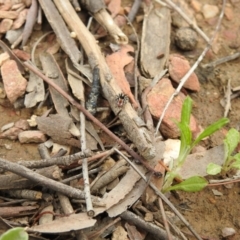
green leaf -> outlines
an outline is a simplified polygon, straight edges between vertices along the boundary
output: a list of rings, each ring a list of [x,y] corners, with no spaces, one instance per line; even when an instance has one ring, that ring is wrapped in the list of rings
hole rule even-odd
[[[240,169],[240,160],[239,160],[237,161],[236,161],[231,164],[231,168],[235,168]]]
[[[186,146],[190,146],[192,141],[192,133],[190,127],[189,129],[189,125],[183,123],[179,123],[177,124],[181,132],[181,144],[183,143],[184,148]]]
[[[194,146],[199,143],[203,138],[204,140],[204,138],[209,136],[215,132],[220,129],[229,122],[229,119],[227,118],[223,118],[221,119],[207,127],[196,139],[193,144],[193,146]]]
[[[238,153],[233,156],[233,157],[236,161],[240,161],[240,153]]]
[[[14,228],[9,230],[3,234],[1,235],[0,240],[28,240],[28,235],[26,231],[25,232],[24,228],[18,227],[16,228]]]
[[[181,114],[181,123],[183,123],[187,125],[189,125],[190,121],[191,112],[192,108],[192,99],[188,96],[187,96],[184,101],[183,104]]]
[[[238,144],[240,139],[239,133],[236,129],[232,128],[228,131],[228,132],[225,139],[228,145],[229,153],[231,155],[233,151],[234,151]]]
[[[206,179],[202,177],[198,176],[193,176],[178,184],[170,187],[167,189],[165,190],[167,191],[176,190],[180,190],[188,192],[194,192],[201,191],[204,187],[208,185],[208,183]]]
[[[209,163],[207,166],[207,173],[210,175],[215,175],[221,172],[222,168],[221,166],[213,163]]]

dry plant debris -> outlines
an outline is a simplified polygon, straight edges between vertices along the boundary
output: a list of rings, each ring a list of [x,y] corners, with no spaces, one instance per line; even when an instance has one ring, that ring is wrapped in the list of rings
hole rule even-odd
[[[22,160],[21,152],[13,159],[6,159],[1,155],[0,168],[9,173],[0,175],[0,215],[9,228],[21,221],[35,237],[41,235],[41,239],[50,239],[46,233],[51,233],[60,238],[64,237],[76,239],[186,239],[189,234],[196,239],[203,239],[203,232],[198,233],[166,197],[161,192],[165,173],[168,169],[161,160],[173,157],[168,154],[168,144],[173,145],[171,139],[178,138],[180,133],[172,119],[179,120],[183,101],[188,90],[201,92],[201,82],[191,69],[187,51],[191,50],[194,56],[199,42],[198,35],[209,45],[213,41],[197,26],[196,13],[209,22],[220,13],[220,5],[202,4],[196,0],[191,1],[191,5],[181,0],[151,1],[122,1],[118,0],[104,1],[82,0],[78,1],[52,0],[0,0],[0,22],[1,46],[0,63],[2,81],[0,88],[0,105],[20,112],[24,110],[28,112],[27,116],[1,125],[0,139],[20,142],[22,145],[39,143],[39,153],[41,160]],[[194,175],[193,170],[196,159],[202,158],[203,165],[195,170],[201,175],[205,175],[204,166],[215,156],[216,151],[220,152],[217,162],[221,162],[222,148],[217,147],[207,151],[190,155],[181,173],[183,178]],[[182,232],[165,211],[166,204],[188,229],[190,233]],[[229,79],[225,97],[225,115],[229,114],[231,107],[232,90]],[[219,64],[239,57],[239,53],[231,58],[202,65],[198,68],[212,71]],[[198,119],[191,115],[191,130],[196,136],[200,131]],[[232,7],[225,8],[225,14],[228,20],[232,19]],[[154,132],[155,123],[162,115],[163,121],[159,129]],[[181,51],[171,49],[171,38]],[[207,47],[194,66],[196,68],[206,52]],[[160,134],[171,140],[167,143],[161,140]],[[227,228],[223,228],[223,235],[227,236]],[[173,28],[178,28],[174,34]]]

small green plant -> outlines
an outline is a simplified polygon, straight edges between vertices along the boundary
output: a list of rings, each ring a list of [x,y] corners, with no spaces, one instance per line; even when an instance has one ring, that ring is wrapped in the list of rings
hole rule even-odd
[[[174,178],[179,178],[179,171],[184,162],[191,151],[201,140],[209,136],[221,128],[230,121],[226,118],[223,118],[214,123],[206,128],[195,140],[193,140],[191,131],[190,126],[190,119],[192,107],[192,100],[190,97],[186,97],[185,101],[184,101],[181,113],[181,118],[180,122],[176,122],[177,125],[181,132],[180,140],[181,140],[180,150],[178,158],[174,161],[174,165],[171,170],[171,171],[167,173],[165,177],[165,181],[163,187],[163,192],[174,190],[182,190],[190,192],[194,192],[202,190],[208,183],[203,177],[198,176],[194,176],[187,179],[179,184],[172,186]]]
[[[29,239],[28,234],[25,230],[25,229],[20,227],[16,227],[16,228],[9,229],[9,230],[0,236],[0,240],[27,240]]]
[[[240,140],[240,135],[238,131],[236,129],[232,128],[231,128],[226,135],[226,136],[224,140],[224,162],[222,166],[213,163],[209,163],[207,167],[207,173],[210,175],[215,175],[219,173],[220,173],[223,175],[224,175],[232,169],[240,169],[240,153],[233,155],[233,153],[238,144]]]

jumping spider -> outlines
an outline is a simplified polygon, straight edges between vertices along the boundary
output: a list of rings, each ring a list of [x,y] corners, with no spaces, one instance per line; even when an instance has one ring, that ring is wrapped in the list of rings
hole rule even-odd
[[[128,96],[125,94],[121,93],[117,95],[116,100],[116,104],[118,108],[122,108],[129,100]]]

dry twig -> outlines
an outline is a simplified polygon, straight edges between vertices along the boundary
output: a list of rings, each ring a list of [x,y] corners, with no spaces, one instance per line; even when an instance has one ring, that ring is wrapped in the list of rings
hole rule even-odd
[[[86,203],[87,212],[88,216],[93,217],[95,214],[92,203],[91,198],[90,187],[88,171],[88,163],[87,158],[83,158],[82,163],[82,168],[84,184],[85,199]],[[80,138],[81,144],[81,148],[82,152],[83,152],[87,150],[86,135],[86,125],[85,116],[81,111],[80,114],[80,131],[81,135]],[[81,101],[81,103],[84,107],[85,104],[84,93],[83,96],[82,94],[83,98]],[[84,89],[83,84],[81,81],[81,85],[83,91]]]
[[[92,156],[90,155],[92,154],[79,152],[71,155],[59,157],[50,158],[38,160],[34,160],[30,161],[24,160],[18,161],[17,163],[23,166],[30,168],[36,168],[47,167],[53,165],[70,165],[85,157]]]

